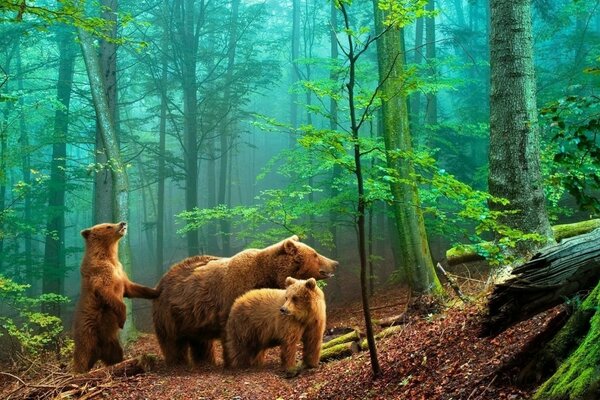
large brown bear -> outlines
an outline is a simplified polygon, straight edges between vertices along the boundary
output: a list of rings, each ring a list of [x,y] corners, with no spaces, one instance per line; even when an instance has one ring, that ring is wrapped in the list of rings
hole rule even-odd
[[[247,249],[229,258],[220,258],[208,256],[199,256],[188,258],[173,266],[162,278],[157,287],[162,295],[153,303],[153,317],[155,329],[160,346],[167,363],[171,365],[187,363],[188,351],[194,364],[215,361],[214,340],[222,337],[231,306],[237,297],[252,289],[265,288],[284,288],[287,276],[303,279],[322,279],[332,276],[339,262],[324,257],[307,245],[300,242],[297,236],[293,236],[263,249]]]
[[[81,292],[74,319],[74,368],[76,372],[84,372],[90,370],[98,359],[109,365],[122,361],[123,351],[118,339],[119,328],[123,328],[126,317],[126,308],[122,297],[155,299],[160,294],[157,290],[131,282],[126,275],[118,258],[118,248],[119,240],[127,233],[127,225],[124,221],[117,224],[105,223],[96,225],[81,232],[86,244],[80,271],[81,275]]]
[[[326,308],[324,294],[317,286],[315,279],[297,280],[290,277],[286,281],[287,289],[259,289],[250,291],[239,297],[233,304],[226,327],[226,337],[224,345],[225,365],[232,367],[245,367],[262,365],[267,348],[280,346],[281,362],[287,376],[293,376],[302,370],[294,365],[298,342],[303,341],[303,367],[314,368],[318,366],[322,342],[326,321]]]

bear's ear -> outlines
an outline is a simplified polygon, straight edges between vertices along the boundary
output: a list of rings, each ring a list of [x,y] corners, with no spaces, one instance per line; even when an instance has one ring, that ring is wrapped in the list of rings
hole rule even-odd
[[[298,251],[297,247],[294,240],[291,238],[287,238],[283,243],[283,248],[284,252],[291,255],[295,255]]]
[[[298,242],[300,241],[300,239],[298,235],[294,235],[290,237],[289,240],[292,240]]]
[[[292,285],[296,282],[296,281],[297,280],[292,277],[287,277],[285,282],[285,286],[288,287]]]
[[[91,233],[91,229],[85,229],[80,232],[83,238],[87,239]]]
[[[313,278],[311,278],[307,280],[305,284],[306,287],[311,290],[315,289],[316,285],[316,280]]]

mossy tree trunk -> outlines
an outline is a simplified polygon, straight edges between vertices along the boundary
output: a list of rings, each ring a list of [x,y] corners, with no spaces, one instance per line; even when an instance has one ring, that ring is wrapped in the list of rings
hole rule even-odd
[[[101,133],[113,182],[113,197],[112,201],[114,221],[128,221],[129,213],[129,186],[126,166],[122,161],[112,113],[110,111],[103,80],[100,70],[99,61],[94,51],[91,37],[85,31],[80,28],[78,34],[90,84],[90,88],[98,125]],[[131,256],[129,236],[125,236],[121,241],[120,254],[119,258],[127,275],[132,278]],[[122,336],[126,341],[136,336],[136,331],[133,322],[132,305],[131,300],[126,299],[127,313],[126,322],[122,332]]]
[[[490,194],[510,200],[510,204],[504,205],[494,202],[490,203],[490,209],[501,211],[509,209],[517,212],[506,217],[501,221],[510,227],[529,233],[537,233],[546,238],[553,238],[547,214],[541,178],[539,150],[540,146],[536,99],[536,87],[534,66],[531,15],[531,0],[490,0],[491,16],[490,55],[491,76],[490,119],[489,176],[488,182]],[[520,243],[520,252],[527,252],[537,246],[534,242]]]
[[[389,184],[394,200],[392,207],[397,227],[400,253],[400,261],[403,268],[402,276],[414,291],[438,294],[443,290],[436,274],[430,252],[417,186],[411,179],[415,172],[413,163],[409,158],[399,154],[411,154],[412,148],[408,114],[408,98],[404,84],[406,77],[404,69],[404,54],[403,31],[395,28],[387,29],[384,23],[387,13],[379,8],[378,0],[373,0],[377,35],[382,34],[377,41],[377,48],[379,72],[380,97],[382,101],[383,131],[386,151],[387,167],[396,174],[395,179]]]
[[[595,399],[600,399],[600,281],[595,288],[577,309],[563,328],[547,346],[553,356],[560,357],[564,353],[567,357],[560,365],[556,371],[538,390],[533,398],[538,400]]]

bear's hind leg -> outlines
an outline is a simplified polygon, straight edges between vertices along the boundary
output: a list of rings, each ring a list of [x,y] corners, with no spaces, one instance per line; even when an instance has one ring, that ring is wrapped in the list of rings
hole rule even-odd
[[[101,351],[102,353],[100,358],[107,366],[112,365],[117,363],[123,361],[123,350],[117,338],[113,338],[102,345]]]
[[[168,339],[158,336],[160,348],[165,359],[166,364],[171,366],[178,365],[185,365],[187,361],[187,357],[188,343],[185,339]]]
[[[204,365],[208,363],[214,365],[216,364],[215,345],[214,340],[193,339],[189,341],[190,349],[190,354],[194,365]]]

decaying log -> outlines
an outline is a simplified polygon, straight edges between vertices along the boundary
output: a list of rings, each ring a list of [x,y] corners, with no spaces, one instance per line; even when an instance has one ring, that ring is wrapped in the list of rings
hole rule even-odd
[[[352,355],[359,352],[361,349],[357,341],[351,341],[349,342],[339,343],[335,345],[322,349],[320,357],[320,362],[326,362],[331,360],[344,358]]]
[[[465,263],[484,260],[484,257],[479,254],[478,249],[479,248],[484,251],[494,246],[493,242],[483,242],[478,244],[471,244],[454,246],[446,252],[446,258],[448,265],[456,265],[461,263]],[[574,223],[556,225],[552,227],[555,241],[559,242],[565,239],[588,233],[600,227],[600,219],[593,219]]]
[[[348,357],[363,350],[367,350],[368,348],[367,340],[363,338],[359,331],[356,330],[347,334],[346,334],[333,339],[323,344],[320,357],[320,361],[323,362]],[[375,335],[375,340],[380,340],[401,331],[403,327],[399,325],[395,325],[384,329]]]
[[[565,239],[577,236],[588,233],[600,227],[600,219],[594,219],[590,220],[582,221],[574,223],[555,225],[552,228],[555,240],[559,242]]]
[[[364,336],[358,330],[354,330],[350,332],[332,339],[327,342],[323,343],[321,348],[324,350],[337,345],[349,342],[358,341]]]
[[[481,333],[485,335],[496,334],[501,332],[515,323],[527,319],[540,312],[562,303],[576,294],[588,291],[594,287],[600,279],[600,228],[589,233],[564,240],[559,244],[545,248],[535,255],[529,261],[513,270],[513,277],[506,281],[495,286],[488,303],[488,314],[484,322]]]
[[[136,358],[126,360],[114,365],[93,370],[87,373],[75,375],[66,375],[59,377],[56,381],[46,382],[42,385],[33,385],[27,384],[19,379],[24,386],[11,394],[7,399],[33,399],[38,400],[64,398],[72,398],[85,399],[99,394],[102,390],[99,386],[104,385],[116,378],[127,377],[150,371],[156,364],[158,358],[154,355],[143,355]]]

